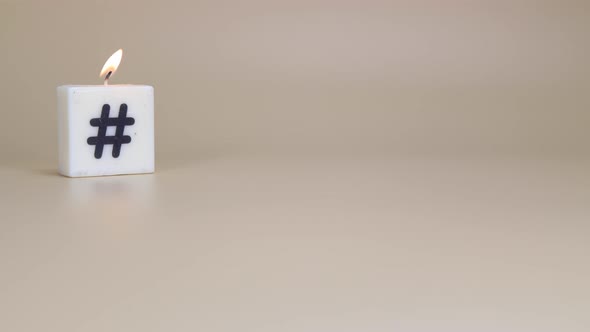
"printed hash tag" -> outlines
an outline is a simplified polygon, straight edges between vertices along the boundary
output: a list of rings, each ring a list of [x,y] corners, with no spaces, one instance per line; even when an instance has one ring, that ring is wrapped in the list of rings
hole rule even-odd
[[[121,150],[122,144],[127,144],[131,142],[131,137],[127,135],[123,135],[126,126],[132,126],[135,122],[134,118],[127,117],[127,104],[121,104],[118,117],[114,118],[109,118],[110,108],[110,104],[104,104],[102,108],[101,117],[99,118],[94,118],[90,120],[90,125],[94,127],[98,127],[98,131],[97,136],[89,137],[86,142],[90,145],[95,145],[95,150],[94,155],[96,159],[100,159],[103,153],[104,145],[113,145],[112,152],[112,158],[118,158]],[[111,136],[106,136],[107,128],[112,126],[116,127],[115,135]]]

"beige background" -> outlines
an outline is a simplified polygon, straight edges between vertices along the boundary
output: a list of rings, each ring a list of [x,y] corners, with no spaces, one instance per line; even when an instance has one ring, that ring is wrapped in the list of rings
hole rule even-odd
[[[98,73],[107,57],[119,47],[125,50],[123,64],[112,83],[152,83],[157,91],[158,155],[165,159],[190,150],[194,153],[272,149],[288,153],[292,150],[372,150],[414,153],[547,153],[554,154],[588,152],[588,139],[590,70],[589,55],[590,5],[585,1],[266,1],[9,1],[2,3],[2,111],[13,121],[2,121],[2,151],[45,160],[55,157],[55,86],[66,83],[100,84]],[[34,122],[34,134],[23,137],[21,123]],[[6,137],[20,137],[18,147]]]
[[[0,1],[0,101],[0,330],[13,331],[552,331],[589,331],[590,267],[590,158],[590,4],[586,1],[168,1]],[[111,82],[153,84],[156,90],[157,174],[151,175],[68,180],[56,175],[56,86],[63,84],[101,84],[98,73],[105,60],[118,48],[125,49],[122,65]]]

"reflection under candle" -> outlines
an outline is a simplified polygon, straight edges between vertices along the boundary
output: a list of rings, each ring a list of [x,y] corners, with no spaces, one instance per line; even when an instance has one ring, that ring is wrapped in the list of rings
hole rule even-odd
[[[93,177],[76,179],[68,182],[68,199],[72,216],[75,221],[90,221],[95,220],[101,223],[108,221],[118,222],[125,221],[139,221],[146,220],[150,215],[154,200],[154,175],[149,175],[138,176]]]

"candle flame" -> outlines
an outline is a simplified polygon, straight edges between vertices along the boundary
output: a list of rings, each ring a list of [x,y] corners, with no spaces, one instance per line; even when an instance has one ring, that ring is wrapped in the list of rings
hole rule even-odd
[[[104,76],[107,81],[117,69],[121,61],[123,52],[121,48],[119,50],[112,54],[109,58],[105,63],[101,71],[99,76],[102,77]]]

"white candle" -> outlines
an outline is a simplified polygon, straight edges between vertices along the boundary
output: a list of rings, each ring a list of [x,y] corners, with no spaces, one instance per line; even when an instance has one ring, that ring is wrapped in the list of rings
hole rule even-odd
[[[108,80],[116,70],[121,59],[122,51],[118,50],[107,62],[101,72],[101,76],[105,76],[105,85],[65,85],[58,87],[58,136],[59,174],[71,177],[149,173],[153,173],[155,169],[154,140],[154,91],[152,86],[142,85],[108,85]]]

